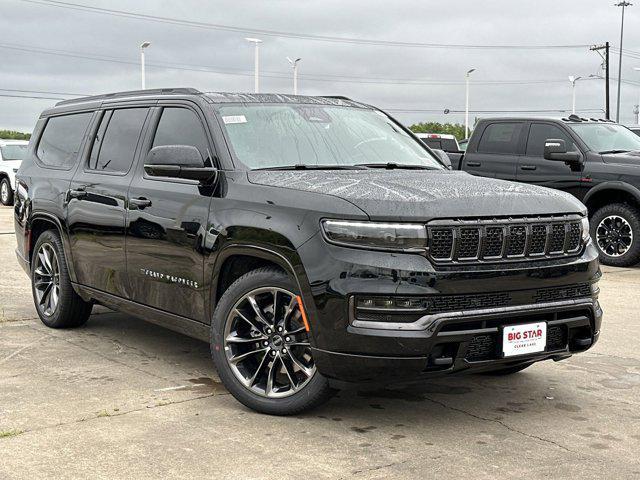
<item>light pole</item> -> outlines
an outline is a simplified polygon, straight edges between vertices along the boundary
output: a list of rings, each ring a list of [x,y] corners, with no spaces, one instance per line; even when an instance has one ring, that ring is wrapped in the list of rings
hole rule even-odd
[[[141,69],[141,87],[143,90],[146,88],[145,75],[145,49],[149,47],[151,44],[151,42],[145,41],[140,46]]]
[[[249,42],[254,44],[254,92],[259,94],[259,44],[262,43],[262,40],[255,38],[245,38],[245,40]]]
[[[618,70],[617,91],[617,99],[616,118],[616,122],[620,122],[620,107],[621,85],[622,58],[623,40],[624,24],[624,20],[625,8],[633,4],[627,1],[626,1],[622,1],[614,5],[622,8],[621,27],[620,33],[619,60]]]
[[[638,105],[636,105],[635,114],[636,112],[636,124],[639,125],[640,125],[640,96],[639,94]],[[640,67],[634,67],[635,72],[636,71],[640,71]]]
[[[465,137],[468,138],[469,136],[469,90],[470,74],[475,71],[475,67],[466,72],[466,94],[465,117]]]
[[[294,60],[289,57],[286,57],[287,61],[292,65],[293,71],[293,94],[297,96],[298,90],[297,84],[298,68],[298,63],[301,59],[302,58],[298,58]]]
[[[576,91],[575,93],[576,87],[576,81],[582,78],[583,77],[578,76],[578,77],[573,76],[569,76],[568,78],[572,86],[572,114],[575,114],[576,110]]]

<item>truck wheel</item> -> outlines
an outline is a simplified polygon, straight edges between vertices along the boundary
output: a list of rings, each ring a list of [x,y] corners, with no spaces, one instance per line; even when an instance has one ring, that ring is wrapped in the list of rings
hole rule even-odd
[[[9,180],[5,176],[0,182],[0,202],[2,205],[9,206],[13,205],[13,192]]]
[[[637,209],[626,204],[618,203],[604,206],[596,211],[590,219],[591,236],[598,249],[601,263],[612,266],[625,267],[637,264],[640,260],[640,215]]]
[[[224,385],[235,398],[246,406],[259,412],[274,415],[293,415],[313,408],[327,401],[333,393],[327,381],[316,369],[311,352],[309,338],[297,300],[297,287],[285,273],[274,268],[265,267],[254,270],[242,276],[229,287],[221,298],[213,314],[211,352],[218,373]]]
[[[82,300],[72,288],[61,239],[56,231],[48,230],[40,235],[35,245],[31,265],[31,279],[33,296],[36,309],[41,320],[46,326],[53,328],[74,328],[85,324],[91,314],[92,304]]]

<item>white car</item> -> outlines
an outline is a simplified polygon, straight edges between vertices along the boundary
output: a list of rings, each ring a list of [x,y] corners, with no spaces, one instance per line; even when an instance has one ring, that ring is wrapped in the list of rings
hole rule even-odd
[[[0,139],[0,204],[8,206],[13,204],[13,196],[15,188],[15,174],[20,166],[22,160],[25,156],[27,151],[28,141],[22,140],[8,140]]]

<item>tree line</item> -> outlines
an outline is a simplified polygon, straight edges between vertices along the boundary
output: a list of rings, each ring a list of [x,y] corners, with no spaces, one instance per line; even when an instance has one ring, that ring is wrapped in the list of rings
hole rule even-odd
[[[29,140],[31,136],[31,133],[26,133],[10,130],[6,130],[0,129],[0,139],[23,140]]]
[[[425,123],[418,123],[414,124],[409,127],[414,133],[428,133],[451,134],[455,136],[459,140],[465,139],[465,129],[464,125],[455,123],[423,122]]]

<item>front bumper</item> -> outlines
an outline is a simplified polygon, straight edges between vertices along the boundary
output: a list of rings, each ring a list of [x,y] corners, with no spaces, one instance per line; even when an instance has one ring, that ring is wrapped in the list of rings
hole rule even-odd
[[[320,372],[335,384],[354,383],[401,383],[446,374],[488,370],[548,359],[558,360],[588,349],[597,342],[602,316],[595,285],[601,275],[595,248],[589,244],[580,256],[553,262],[528,262],[517,265],[469,266],[438,271],[421,255],[370,252],[329,245],[316,237],[298,249],[310,285],[305,301],[310,318],[314,360]],[[502,304],[494,306],[483,304],[481,308],[465,308],[425,315],[410,323],[389,323],[360,320],[354,317],[353,300],[355,295],[376,295],[460,299],[471,296],[486,298],[502,298]],[[547,321],[548,344],[544,352],[505,358],[502,353],[502,326]],[[574,291],[570,299],[549,293]],[[578,285],[588,288],[578,290],[571,288]]]

